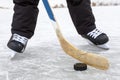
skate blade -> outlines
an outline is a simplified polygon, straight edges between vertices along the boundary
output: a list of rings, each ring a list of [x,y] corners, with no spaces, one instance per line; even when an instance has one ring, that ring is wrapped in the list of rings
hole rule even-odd
[[[5,54],[7,54],[7,58],[10,59],[14,58],[14,56],[18,53],[14,51],[9,49],[9,51]]]
[[[96,45],[87,39],[85,39],[90,45],[95,46],[97,47],[105,50],[109,50],[110,49],[108,45],[106,43],[101,45]]]
[[[17,53],[18,52],[12,51],[9,56],[10,58],[14,58],[14,57]]]
[[[106,44],[102,44],[104,45],[95,45],[98,47],[103,49],[108,50],[110,49],[108,45]]]

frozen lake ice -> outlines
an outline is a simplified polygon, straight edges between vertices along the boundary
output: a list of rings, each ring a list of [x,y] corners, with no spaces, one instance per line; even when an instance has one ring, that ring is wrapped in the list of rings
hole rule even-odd
[[[7,9],[1,9],[0,7],[0,28],[1,26],[0,33],[0,80],[89,80],[119,80],[120,78],[120,58],[119,60],[120,54],[120,43],[119,45],[120,37],[120,10],[119,12],[120,6],[99,7],[93,7],[93,11],[95,15],[96,19],[96,24],[98,28],[107,33],[110,39],[109,43],[107,44],[110,46],[110,50],[103,50],[90,45],[83,39],[78,35],[73,25],[68,12],[67,8],[55,9],[54,10],[55,15],[61,27],[61,30],[66,39],[71,43],[76,46],[80,49],[90,52],[92,52],[107,57],[110,63],[110,68],[106,71],[99,70],[89,66],[87,70],[82,72],[78,71],[74,71],[73,67],[74,63],[78,62],[78,61],[67,55],[65,53],[60,46],[54,30],[44,9],[44,8],[40,2],[39,8],[40,10],[38,20],[34,36],[32,38],[29,42],[27,46],[26,51],[22,54],[18,54],[11,60],[8,59],[9,50],[7,49],[6,45],[11,35],[10,31],[12,18],[13,11],[11,5],[7,6],[9,8]]]

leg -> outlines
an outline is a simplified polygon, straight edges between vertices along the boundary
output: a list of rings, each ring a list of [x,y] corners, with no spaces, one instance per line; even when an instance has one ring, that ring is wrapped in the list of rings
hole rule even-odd
[[[37,6],[39,2],[39,0],[13,0],[14,4],[15,4],[14,8],[14,12],[12,26],[12,30],[11,28],[12,35],[7,45],[8,47],[14,51],[18,52],[20,53],[24,51],[28,41],[28,39],[32,37],[34,33],[35,28],[38,14],[38,10]]]
[[[12,31],[11,29],[12,33],[12,34],[16,33],[20,35],[24,36],[28,38],[31,38],[34,33],[35,28],[38,14],[38,10],[37,6],[39,2],[39,0],[13,0],[14,4],[15,4],[14,8],[14,12],[12,26]]]
[[[95,18],[94,18],[90,4],[91,3],[90,0],[67,0],[68,7],[71,17],[76,28],[79,34],[86,34],[96,28],[95,23]]]
[[[89,0],[67,0],[68,7],[71,17],[76,28],[78,32],[81,36],[89,41],[95,45],[98,45],[96,46],[106,49],[110,49],[105,45],[103,45],[109,41],[109,40],[106,34],[101,32],[97,29],[96,28],[94,15],[93,15],[91,7],[91,1]]]

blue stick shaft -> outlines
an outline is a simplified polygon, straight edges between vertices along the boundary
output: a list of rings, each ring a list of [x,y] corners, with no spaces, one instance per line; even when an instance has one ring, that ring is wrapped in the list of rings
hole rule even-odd
[[[42,0],[46,10],[48,15],[51,20],[56,21],[54,17],[54,15],[50,6],[48,0]]]

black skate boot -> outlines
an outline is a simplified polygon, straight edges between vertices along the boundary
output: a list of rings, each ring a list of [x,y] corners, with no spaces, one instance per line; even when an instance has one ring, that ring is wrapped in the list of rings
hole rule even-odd
[[[85,35],[80,35],[87,40],[90,44],[93,44],[97,46],[98,47],[108,50],[109,48],[106,44],[109,40],[107,35],[104,33],[103,33],[97,29],[94,29],[94,30],[90,32]]]
[[[28,38],[21,36],[17,34],[13,34],[8,43],[7,46],[11,49],[16,52],[21,53],[24,51],[28,41]]]

